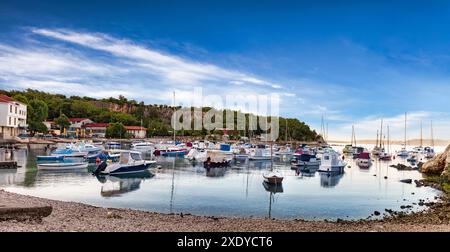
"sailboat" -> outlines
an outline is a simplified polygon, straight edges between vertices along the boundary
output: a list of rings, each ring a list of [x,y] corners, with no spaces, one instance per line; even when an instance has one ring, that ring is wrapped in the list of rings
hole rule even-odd
[[[345,146],[343,150],[343,154],[353,154],[353,150],[355,146],[356,148],[356,139],[355,134],[354,125],[352,125],[352,129],[351,144]]]
[[[377,130],[377,133],[376,146],[374,147],[372,151],[372,155],[378,156],[385,151],[382,145],[383,131],[383,119],[381,119],[381,122],[380,133],[379,135]]]
[[[267,172],[263,174],[264,181],[268,183],[268,184],[277,185],[281,184],[284,178],[280,172],[276,170],[275,172],[273,169],[273,147],[271,143],[270,149],[271,167],[270,171]]]
[[[416,154],[424,154],[423,141],[423,137],[422,124],[422,120],[420,123],[420,145],[416,147],[414,147],[412,152]]]
[[[388,152],[384,151],[378,156],[379,160],[388,161],[392,160],[392,155],[390,153],[390,129],[388,124],[387,129],[387,135],[388,133],[387,142],[387,151]]]
[[[433,127],[433,123],[431,120],[430,134],[430,138],[431,146],[425,147],[424,148],[424,154],[425,158],[433,158],[435,156],[434,147],[434,140]]]
[[[407,143],[406,137],[407,121],[407,114],[405,111],[405,120],[404,137],[404,147],[399,151],[397,151],[397,156],[402,157],[406,157],[410,154],[409,153],[406,149]]]

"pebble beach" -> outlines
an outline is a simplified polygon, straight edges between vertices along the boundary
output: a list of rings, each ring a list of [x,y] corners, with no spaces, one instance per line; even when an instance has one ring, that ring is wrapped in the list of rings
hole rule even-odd
[[[5,232],[50,232],[81,232],[90,231],[127,232],[131,231],[148,232],[325,232],[347,232],[351,231],[362,232],[407,232],[450,231],[450,201],[442,199],[440,203],[435,204],[425,211],[406,215],[400,214],[379,220],[337,221],[280,220],[263,218],[240,218],[205,216],[196,216],[188,214],[165,214],[127,209],[102,208],[79,203],[58,201],[22,195],[0,190],[0,202],[12,201],[22,205],[49,205],[53,207],[51,215],[40,220],[33,220],[23,221],[9,220],[0,222],[0,231]]]

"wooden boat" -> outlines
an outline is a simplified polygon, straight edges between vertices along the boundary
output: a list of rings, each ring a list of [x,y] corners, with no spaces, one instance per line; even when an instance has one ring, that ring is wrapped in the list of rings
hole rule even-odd
[[[37,166],[39,170],[60,170],[79,169],[83,169],[87,168],[88,164],[89,163],[73,162],[70,163],[48,163],[38,164]]]
[[[273,171],[263,174],[264,181],[270,184],[281,184],[284,178],[282,175],[277,172],[274,172]]]

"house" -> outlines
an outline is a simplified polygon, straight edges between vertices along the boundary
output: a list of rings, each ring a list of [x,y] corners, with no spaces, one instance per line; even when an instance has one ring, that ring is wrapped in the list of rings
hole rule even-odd
[[[81,133],[82,126],[86,124],[93,123],[93,121],[88,118],[69,118],[70,123],[71,123],[68,130],[67,129],[67,134],[72,135],[80,135]]]
[[[98,136],[103,137],[106,135],[106,128],[111,124],[107,123],[87,123],[89,124],[84,124],[83,127],[85,130],[86,134],[93,136],[94,135]],[[145,138],[146,136],[146,130],[148,130],[144,127],[138,126],[124,126],[127,131],[127,132],[131,138]]]
[[[46,121],[42,123],[47,127],[48,132],[55,135],[60,135],[61,133],[60,127],[53,121]]]
[[[0,94],[0,139],[8,139],[13,138],[18,135],[26,132],[27,124],[27,105],[20,102],[16,101],[10,97],[6,96],[7,95]]]

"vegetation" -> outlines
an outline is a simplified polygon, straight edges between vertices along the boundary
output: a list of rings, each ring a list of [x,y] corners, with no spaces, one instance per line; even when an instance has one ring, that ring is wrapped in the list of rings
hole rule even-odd
[[[0,93],[13,97],[22,102],[29,104],[29,111],[37,109],[37,112],[29,113],[29,117],[28,121],[32,129],[36,131],[44,130],[41,124],[45,119],[58,121],[57,123],[60,127],[67,126],[66,121],[61,118],[63,114],[66,118],[76,117],[89,118],[95,122],[104,123],[118,123],[124,125],[137,126],[141,125],[147,128],[147,134],[149,137],[154,136],[167,136],[172,134],[173,130],[171,126],[171,118],[174,108],[166,105],[145,105],[144,102],[138,102],[134,100],[129,100],[122,95],[117,98],[97,99],[86,97],[72,96],[68,97],[60,94],[52,94],[31,89],[21,91],[14,90],[10,91],[0,90]],[[297,119],[287,118],[279,118],[279,140],[298,141],[318,141],[323,139],[318,134],[307,125]],[[255,130],[249,130],[248,125],[250,121],[249,114],[245,114],[246,126],[245,130],[235,131],[229,131],[230,139],[238,139],[242,136],[258,136],[263,132],[259,127]],[[186,130],[178,131],[176,135],[192,136],[221,135],[225,133],[219,129],[211,132],[203,128],[202,130]],[[201,109],[203,113],[209,112],[212,108],[205,107]],[[236,125],[237,111],[233,111]],[[42,111],[36,108],[36,106],[41,107]],[[224,116],[227,111],[222,111]],[[41,101],[38,105],[35,101]],[[40,117],[35,116],[40,113]]]
[[[33,133],[38,132],[47,132],[47,128],[44,124],[43,122],[47,119],[48,113],[48,108],[46,103],[41,100],[36,99],[32,99],[28,104],[27,112],[28,118],[27,118],[29,130]]]
[[[126,129],[122,123],[114,123],[110,124],[106,129],[106,137],[111,138],[128,138],[128,137]]]
[[[60,130],[65,129],[66,129],[70,126],[70,122],[68,118],[65,114],[61,114],[59,117],[54,120],[56,124],[60,127]]]

